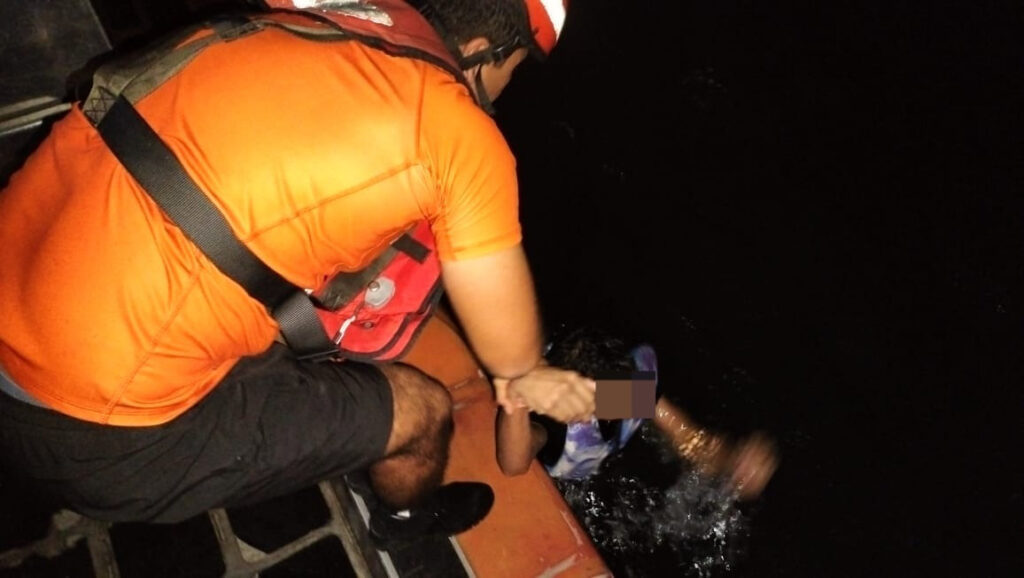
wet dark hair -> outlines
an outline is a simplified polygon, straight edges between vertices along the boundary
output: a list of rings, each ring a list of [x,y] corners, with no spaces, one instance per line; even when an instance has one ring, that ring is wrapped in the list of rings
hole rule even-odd
[[[600,327],[592,326],[581,326],[553,336],[552,345],[545,358],[554,366],[574,370],[587,377],[594,378],[602,375],[627,373],[634,370],[634,364],[628,347],[624,341],[612,336]]]
[[[410,4],[422,13],[437,29],[447,42],[457,45],[477,37],[485,37],[493,46],[502,47],[509,45],[527,46],[531,39],[529,23],[524,2],[520,0],[410,0]]]

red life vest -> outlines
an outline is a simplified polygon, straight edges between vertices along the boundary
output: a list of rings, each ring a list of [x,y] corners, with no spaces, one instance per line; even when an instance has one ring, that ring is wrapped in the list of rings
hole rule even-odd
[[[380,272],[353,298],[334,310],[317,307],[316,313],[344,358],[367,361],[386,361],[401,356],[413,342],[420,329],[429,318],[443,293],[440,277],[440,265],[434,245],[434,239],[427,221],[421,221],[407,235],[422,248],[422,252],[397,250]]]
[[[446,69],[461,82],[466,83],[464,76],[454,57],[436,31],[417,10],[402,0],[364,0],[345,3],[334,0],[312,0],[298,1],[304,7],[296,7],[296,0],[263,0],[265,5],[281,14],[290,12],[324,21],[347,33],[350,37],[395,55],[422,59]]]

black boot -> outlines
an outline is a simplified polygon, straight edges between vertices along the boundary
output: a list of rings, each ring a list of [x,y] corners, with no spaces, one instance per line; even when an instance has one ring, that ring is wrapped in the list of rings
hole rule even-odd
[[[369,528],[370,537],[378,549],[386,550],[393,545],[412,542],[422,537],[439,535],[448,536],[464,532],[479,523],[491,509],[494,499],[493,491],[487,484],[476,482],[453,482],[442,486],[436,491],[418,508],[397,512],[380,504],[371,514]]]

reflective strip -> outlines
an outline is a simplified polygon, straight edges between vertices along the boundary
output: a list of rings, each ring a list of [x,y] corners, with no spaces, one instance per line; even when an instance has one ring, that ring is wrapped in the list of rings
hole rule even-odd
[[[566,18],[566,12],[564,0],[539,0],[544,8],[554,29],[556,41],[560,35]]]

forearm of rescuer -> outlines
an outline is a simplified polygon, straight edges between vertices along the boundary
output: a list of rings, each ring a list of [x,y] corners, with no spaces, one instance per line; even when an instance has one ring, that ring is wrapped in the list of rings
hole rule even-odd
[[[563,421],[582,419],[593,412],[593,383],[572,372],[543,365],[541,323],[531,273],[521,244],[511,248],[480,257],[442,263],[442,276],[446,292],[470,345],[482,366],[492,377],[498,402],[507,412],[525,406]]]

